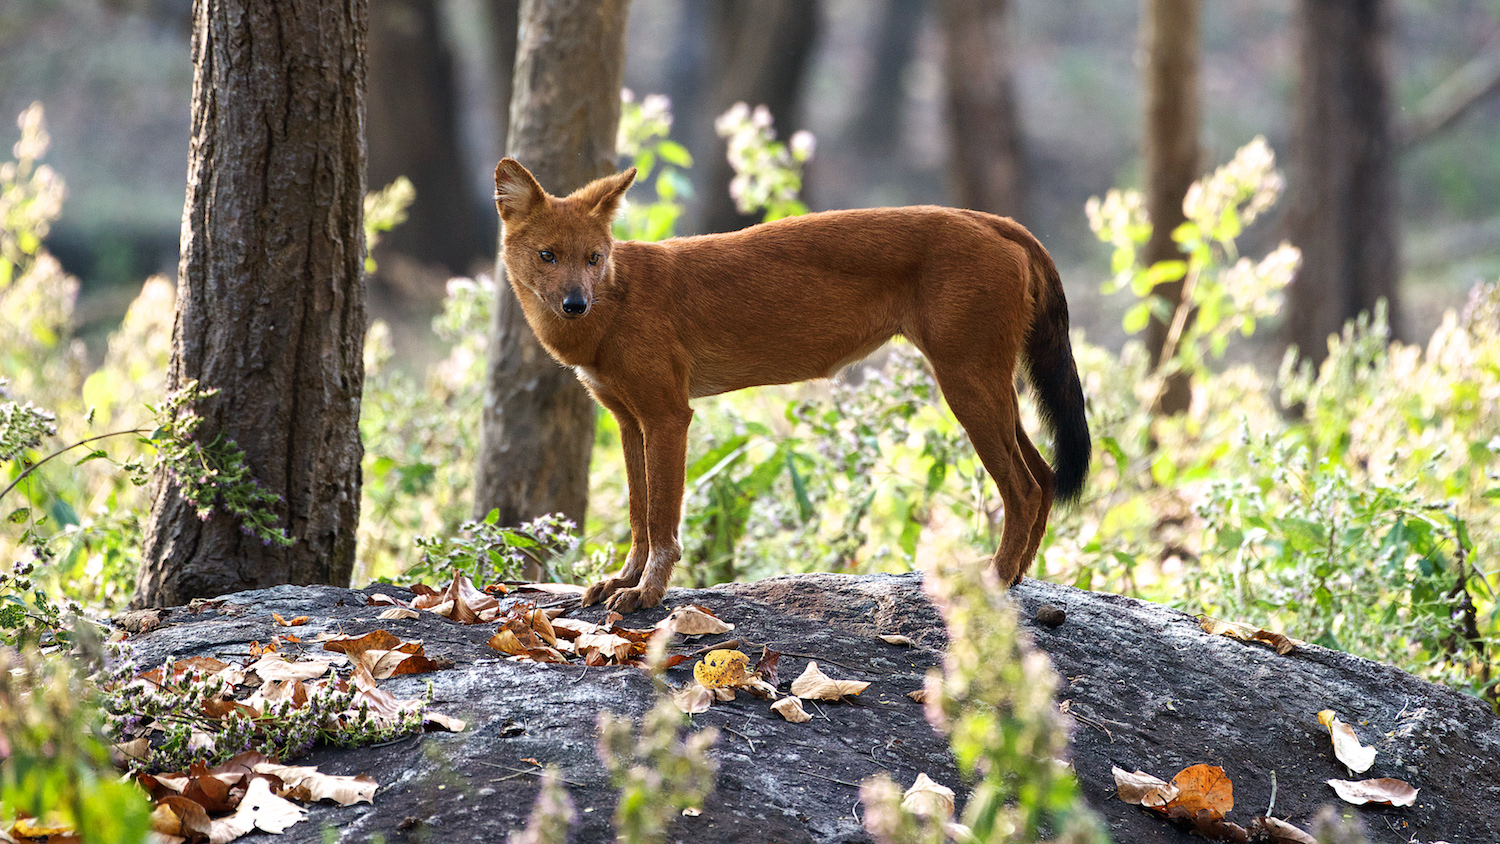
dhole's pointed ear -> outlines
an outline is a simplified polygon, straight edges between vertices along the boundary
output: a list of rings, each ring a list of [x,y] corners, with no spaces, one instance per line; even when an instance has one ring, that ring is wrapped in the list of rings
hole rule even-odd
[[[504,158],[499,162],[495,171],[495,198],[497,210],[503,219],[514,214],[524,214],[544,199],[545,193],[530,172],[513,158]]]
[[[618,212],[625,193],[633,183],[637,173],[636,168],[632,167],[624,171],[594,181],[582,188],[573,195],[584,205],[591,208],[594,215],[607,221],[612,221]]]

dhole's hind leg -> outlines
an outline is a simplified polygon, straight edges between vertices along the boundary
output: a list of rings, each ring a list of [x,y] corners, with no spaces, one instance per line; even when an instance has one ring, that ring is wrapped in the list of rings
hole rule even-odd
[[[1000,585],[1009,586],[1018,581],[1027,569],[1038,545],[1050,504],[1050,469],[1047,488],[1034,475],[1028,459],[1036,451],[1020,428],[1018,402],[1009,377],[1009,367],[999,368],[973,365],[949,366],[933,361],[938,381],[951,410],[965,429],[982,462],[996,484],[1004,505],[1004,520],[1000,545],[992,560]]]
[[[1015,436],[1028,468],[1042,490],[1041,505],[1031,526],[1028,544],[1023,556],[1023,563],[1021,571],[1011,585],[1018,582],[1036,556],[1045,535],[1048,520],[1055,493],[1055,474],[1027,435],[1018,417],[1015,427]]]

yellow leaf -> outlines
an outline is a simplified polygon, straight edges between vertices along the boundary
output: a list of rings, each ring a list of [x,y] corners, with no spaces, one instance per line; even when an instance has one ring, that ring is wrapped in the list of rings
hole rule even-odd
[[[710,689],[736,685],[745,678],[749,656],[737,650],[720,649],[709,652],[694,668],[694,675],[699,684]]]

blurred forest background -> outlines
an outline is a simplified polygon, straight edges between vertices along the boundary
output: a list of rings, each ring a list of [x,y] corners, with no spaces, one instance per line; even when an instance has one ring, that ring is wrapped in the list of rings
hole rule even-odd
[[[927,0],[787,0],[771,3],[636,0],[630,9],[625,77],[635,95],[666,94],[675,115],[673,132],[694,154],[694,199],[678,231],[690,233],[742,226],[721,186],[730,176],[712,120],[736,100],[769,104],[783,137],[803,128],[817,136],[817,154],[807,167],[804,199],[816,209],[918,203],[969,204],[949,174],[954,147],[946,97],[945,42],[954,26]],[[48,161],[67,180],[70,196],[46,243],[83,285],[75,318],[96,355],[148,274],[175,274],[184,192],[192,80],[190,0],[12,0],[0,6],[0,114],[17,114],[33,101],[44,102],[53,143]],[[403,173],[418,185],[410,220],[385,240],[372,314],[425,329],[448,276],[482,270],[493,262],[497,222],[489,198],[493,164],[503,153],[515,0],[372,0],[368,108],[370,188],[377,189]],[[1118,346],[1122,305],[1099,299],[1109,251],[1089,231],[1083,203],[1111,187],[1140,184],[1143,113],[1140,4],[1090,0],[1068,3],[1009,0],[1009,63],[1014,76],[1024,189],[1019,209],[1004,210],[1029,225],[1059,260],[1077,324],[1093,341]],[[1390,55],[1397,143],[1401,285],[1405,338],[1420,343],[1475,282],[1500,273],[1500,97],[1479,97],[1434,130],[1434,120],[1459,97],[1496,88],[1500,73],[1500,3],[1495,0],[1395,1]],[[1264,135],[1288,169],[1300,62],[1292,2],[1285,0],[1203,3],[1201,27],[1201,168],[1206,173],[1256,135]],[[1244,248],[1253,253],[1288,236],[1280,208],[1251,231]]]

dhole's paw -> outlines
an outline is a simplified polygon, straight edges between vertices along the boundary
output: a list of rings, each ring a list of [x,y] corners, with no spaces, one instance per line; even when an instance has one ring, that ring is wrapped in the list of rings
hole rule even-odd
[[[609,609],[622,614],[628,614],[640,609],[645,609],[657,606],[663,599],[665,590],[660,588],[652,588],[648,586],[620,589],[608,601]]]
[[[620,577],[606,579],[591,585],[583,594],[580,604],[585,607],[596,604],[613,595],[619,590],[633,586],[639,579],[630,580]]]

